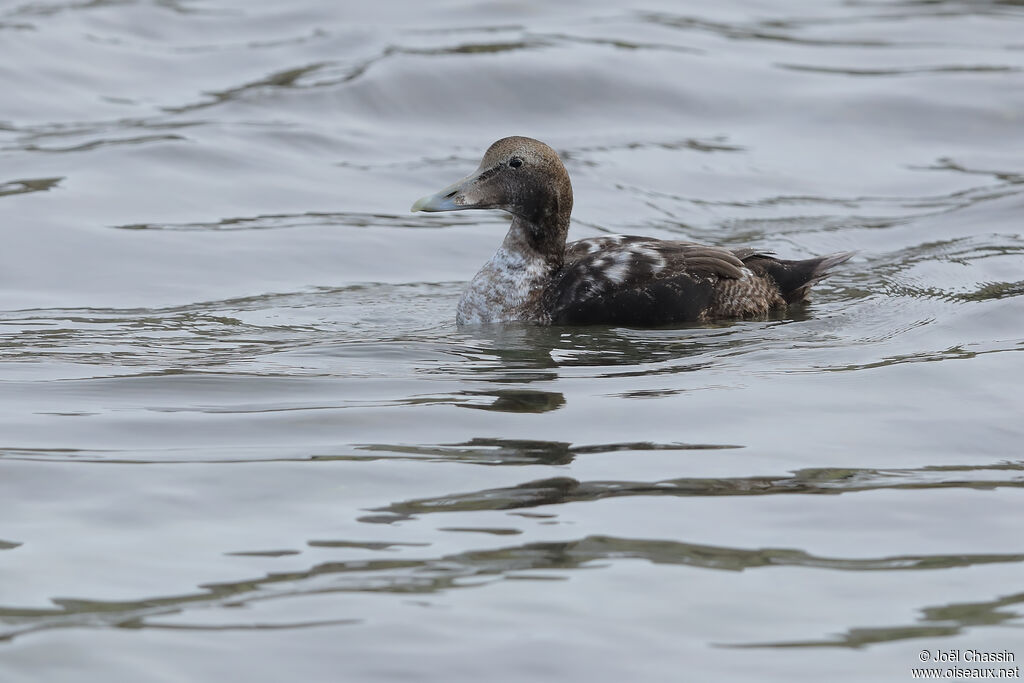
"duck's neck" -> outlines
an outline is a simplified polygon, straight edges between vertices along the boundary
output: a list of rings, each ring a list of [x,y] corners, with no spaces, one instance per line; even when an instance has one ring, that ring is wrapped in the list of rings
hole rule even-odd
[[[520,253],[528,261],[540,260],[556,269],[563,264],[568,224],[560,225],[556,222],[552,221],[543,226],[515,215],[502,244],[502,251]]]

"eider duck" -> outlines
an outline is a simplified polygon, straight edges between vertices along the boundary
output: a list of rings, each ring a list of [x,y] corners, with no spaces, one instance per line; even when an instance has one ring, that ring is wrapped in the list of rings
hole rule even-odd
[[[840,253],[804,260],[780,260],[765,252],[747,248],[730,249],[693,243],[634,236],[605,236],[566,243],[573,200],[570,179],[557,153],[550,146],[529,137],[506,137],[490,145],[476,171],[465,178],[414,203],[412,211],[436,212],[469,209],[502,209],[513,215],[511,225],[500,248],[475,276],[462,296],[457,309],[457,324],[520,322],[561,325],[611,324],[643,327],[761,316],[805,299],[811,286],[826,276],[830,269],[851,257],[852,253]]]

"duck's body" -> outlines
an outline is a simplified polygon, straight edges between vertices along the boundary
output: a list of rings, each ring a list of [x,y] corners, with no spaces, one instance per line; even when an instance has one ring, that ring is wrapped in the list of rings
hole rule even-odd
[[[852,256],[847,253],[789,262],[752,249],[733,250],[692,243],[631,236],[607,236],[566,243],[573,197],[569,177],[556,153],[545,144],[529,138],[510,137],[492,144],[475,174],[415,203],[412,210],[443,211],[477,208],[501,208],[513,214],[513,221],[499,250],[475,276],[461,298],[457,312],[458,324],[529,322],[544,324],[615,324],[643,326],[761,316],[806,298],[810,286],[828,274],[828,270]]]

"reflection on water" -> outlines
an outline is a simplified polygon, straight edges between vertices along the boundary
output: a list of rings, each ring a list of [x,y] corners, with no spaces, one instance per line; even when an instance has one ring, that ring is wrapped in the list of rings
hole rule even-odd
[[[460,223],[460,217],[447,217],[430,221],[424,221],[406,215],[376,214],[364,214],[356,212],[333,212],[329,213],[307,212],[294,215],[264,215],[258,216],[225,218],[213,223],[189,223],[168,225],[152,224],[138,224],[111,226],[117,229],[136,230],[207,231],[240,230],[273,230],[295,228],[306,228],[316,226],[344,226],[362,228],[372,227],[413,228],[434,227],[438,228]]]
[[[1019,613],[1013,609],[1024,603],[1024,592],[989,601],[969,603],[954,603],[920,608],[922,615],[917,624],[904,626],[900,625],[857,628],[852,628],[836,637],[819,640],[768,643],[730,644],[731,647],[755,648],[785,648],[830,647],[860,648],[875,644],[912,639],[929,639],[960,634],[972,627],[1010,625],[1019,618]],[[939,563],[936,567],[954,566]],[[987,561],[1001,561],[994,557]]]
[[[562,393],[525,390],[497,390],[493,392],[464,392],[468,396],[480,396],[494,400],[490,403],[481,405],[467,404],[459,404],[464,407],[485,410],[514,413],[542,413],[556,410],[565,404],[565,397]]]
[[[447,495],[437,498],[401,502],[376,510],[390,514],[364,517],[360,521],[392,523],[426,513],[514,509],[599,500],[604,498],[628,496],[722,496],[788,494],[835,494],[886,489],[924,489],[958,487],[989,489],[1004,487],[1024,488],[1024,469],[1024,463],[1001,463],[987,466],[930,467],[908,470],[807,469],[782,477],[750,477],[723,479],[675,479],[653,482],[609,481],[581,482],[566,476],[528,482],[513,487]],[[522,460],[552,464],[568,464],[575,454],[654,450],[695,450],[733,448],[729,446],[692,445],[619,444],[571,450],[567,444],[551,444],[543,451],[535,444],[511,444],[500,445],[523,452],[540,452],[544,455]],[[471,457],[465,458],[464,451],[454,453],[455,458],[481,463]],[[434,454],[452,455],[450,451],[434,450]],[[493,444],[475,443],[464,446],[485,446]],[[565,455],[559,458],[561,446]],[[510,459],[501,459],[503,465]]]
[[[34,192],[45,192],[57,186],[64,178],[60,177],[42,178],[16,180],[0,183],[0,196],[20,194]]]
[[[271,573],[255,579],[205,585],[201,593],[149,599],[137,602],[108,602],[63,598],[54,599],[54,609],[0,609],[5,625],[0,640],[8,640],[41,630],[89,626],[95,628],[160,628],[232,630],[258,628],[302,629],[314,626],[357,624],[362,620],[349,618],[263,624],[233,624],[226,613],[222,625],[177,620],[171,626],[158,621],[172,615],[198,614],[198,610],[222,610],[303,595],[357,592],[366,593],[429,594],[486,586],[490,582],[503,579],[534,580],[569,579],[567,571],[587,569],[635,558],[654,564],[678,565],[734,572],[773,567],[803,567],[847,571],[916,571],[1024,561],[1024,555],[903,556],[871,558],[817,557],[799,550],[764,548],[753,550],[663,541],[594,536],[559,543],[531,543],[418,559],[366,559],[321,563],[304,570]],[[839,639],[789,643],[731,644],[742,647],[793,647],[816,646],[857,647],[872,643],[954,633],[967,626],[996,625],[1013,617],[1002,609],[1024,601],[1024,596],[1016,595],[981,604],[954,604],[925,608],[920,626],[853,629]],[[309,545],[343,548],[360,547],[379,552],[392,545],[319,541]],[[280,556],[290,553],[250,552],[233,555]],[[460,531],[495,532],[486,528]]]
[[[378,444],[361,446],[364,450],[431,458],[477,464],[500,465],[532,464],[561,465],[569,464],[579,455],[611,453],[629,451],[664,451],[720,449],[739,447],[730,445],[632,443],[623,443],[575,446],[566,442],[555,442],[485,438],[475,438],[465,443],[428,446],[409,446]]]

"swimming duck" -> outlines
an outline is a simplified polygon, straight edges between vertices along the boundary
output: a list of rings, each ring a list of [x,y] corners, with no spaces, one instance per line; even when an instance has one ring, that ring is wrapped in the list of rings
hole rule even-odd
[[[804,260],[780,260],[765,252],[747,248],[729,249],[688,242],[619,235],[597,237],[566,243],[573,200],[570,178],[557,153],[550,146],[532,138],[514,136],[498,140],[487,150],[478,168],[465,178],[412,204],[412,211],[436,212],[469,209],[503,209],[512,215],[511,225],[500,248],[475,276],[462,296],[457,309],[458,324],[514,322],[565,325],[608,324],[647,326],[761,316],[805,299],[811,286],[827,275],[830,269],[852,257],[852,253],[840,253]]]

